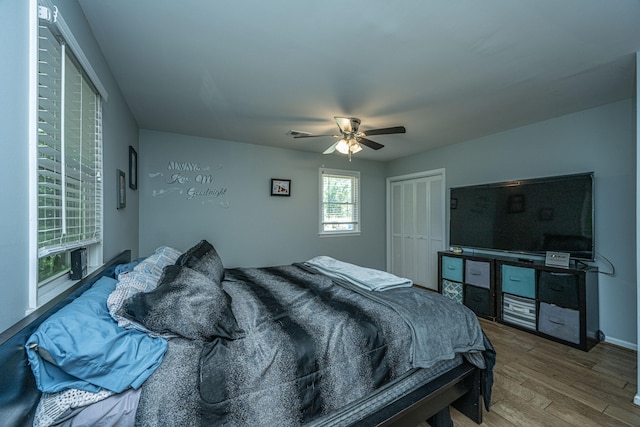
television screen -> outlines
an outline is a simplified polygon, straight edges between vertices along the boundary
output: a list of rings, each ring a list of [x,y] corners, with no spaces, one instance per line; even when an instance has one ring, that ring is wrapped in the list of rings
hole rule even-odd
[[[594,229],[593,202],[593,173],[580,174],[514,181],[490,184],[451,188],[450,209],[450,245],[465,248],[494,250],[543,255],[546,251],[567,252],[574,258],[594,260],[593,233]]]

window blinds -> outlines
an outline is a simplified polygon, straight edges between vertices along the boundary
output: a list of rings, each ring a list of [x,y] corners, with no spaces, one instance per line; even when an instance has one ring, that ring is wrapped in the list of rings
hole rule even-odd
[[[355,232],[359,231],[359,173],[335,172],[325,170],[321,172],[322,180],[322,197],[321,222],[322,232]]]
[[[41,23],[39,27],[38,54],[38,258],[99,242],[101,238],[102,195],[101,170],[102,166],[101,107],[100,97],[63,42],[54,33],[49,26]]]

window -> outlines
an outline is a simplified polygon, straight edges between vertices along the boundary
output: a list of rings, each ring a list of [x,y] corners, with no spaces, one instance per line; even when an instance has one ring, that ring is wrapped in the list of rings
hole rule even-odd
[[[40,6],[39,11],[37,57],[37,210],[38,288],[57,278],[67,279],[66,274],[70,268],[70,250],[88,246],[89,254],[102,241],[102,123],[101,96],[68,45],[60,30],[61,18],[55,10]]]
[[[321,197],[320,204],[320,235],[335,235],[356,234],[360,234],[360,215],[359,186],[360,176],[359,172],[325,169],[320,169],[320,193]]]

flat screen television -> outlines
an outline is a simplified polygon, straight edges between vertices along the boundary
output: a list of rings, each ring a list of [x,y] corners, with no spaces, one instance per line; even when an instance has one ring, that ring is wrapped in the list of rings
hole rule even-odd
[[[594,260],[594,173],[586,173],[450,188],[450,245],[454,247],[542,255],[549,251],[569,253],[573,259]]]

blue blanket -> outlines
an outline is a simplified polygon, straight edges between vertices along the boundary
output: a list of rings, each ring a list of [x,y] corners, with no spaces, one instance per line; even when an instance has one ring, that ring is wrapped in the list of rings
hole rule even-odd
[[[96,392],[102,388],[120,393],[130,387],[137,388],[153,373],[160,364],[167,347],[166,339],[152,338],[141,332],[119,327],[109,314],[106,304],[107,297],[115,288],[117,280],[103,276],[86,292],[46,320],[31,336],[25,345],[29,362],[33,371],[38,389],[44,392],[55,392],[70,388]]]

